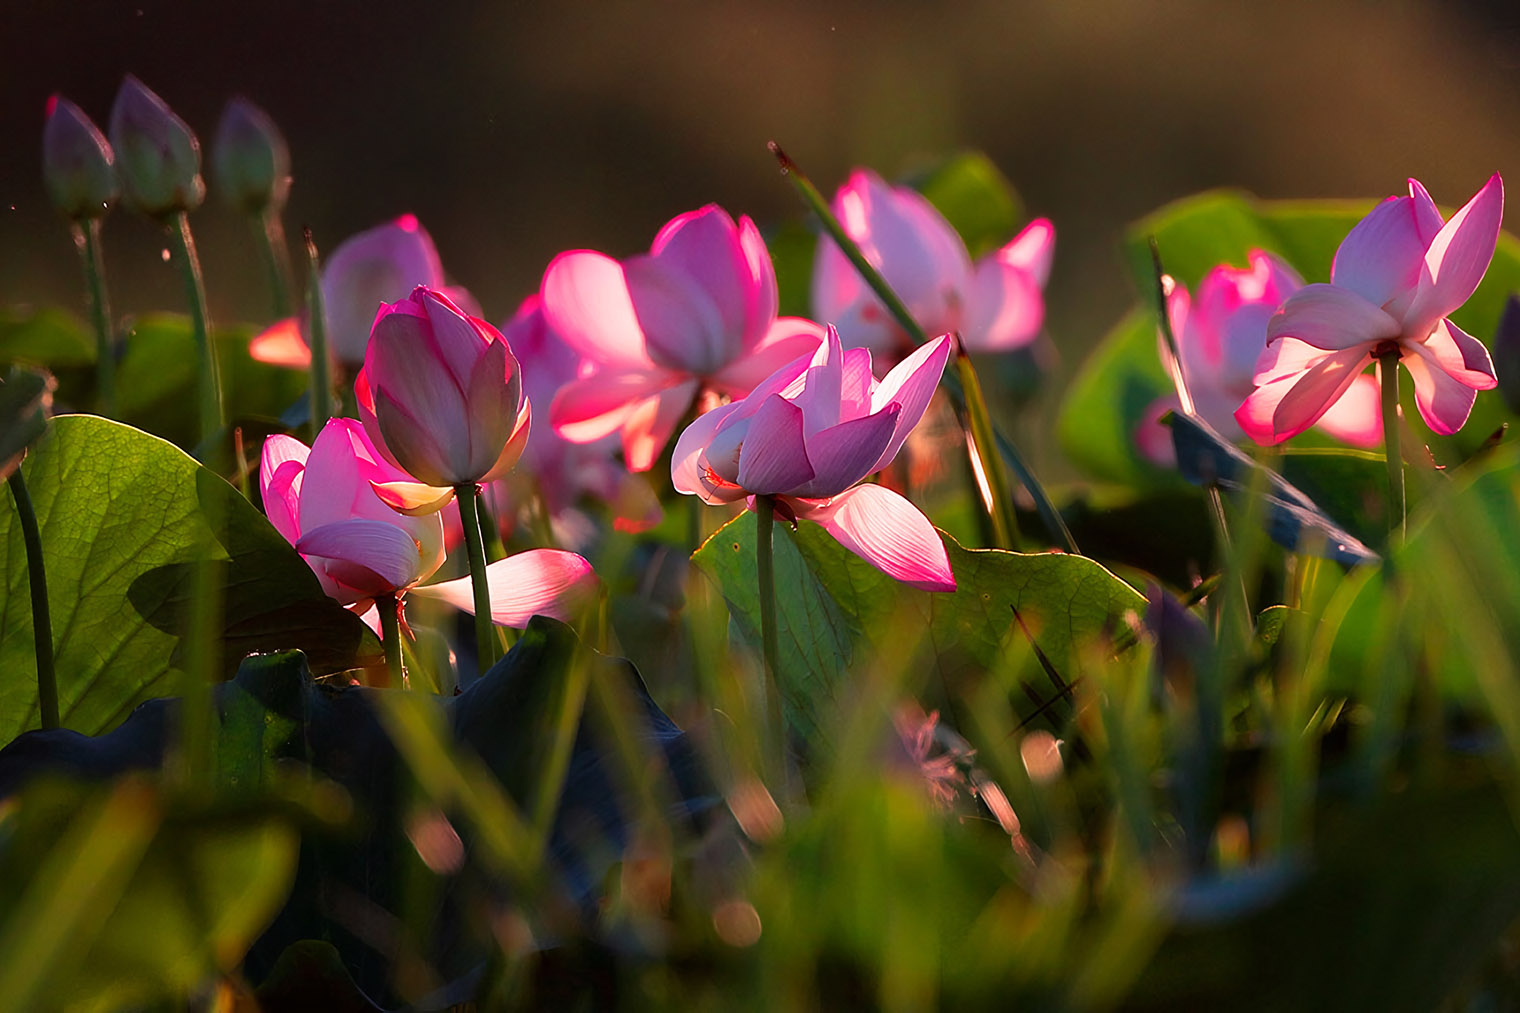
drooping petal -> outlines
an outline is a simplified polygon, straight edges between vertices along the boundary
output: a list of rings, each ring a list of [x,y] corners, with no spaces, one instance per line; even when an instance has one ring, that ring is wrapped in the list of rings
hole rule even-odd
[[[1009,351],[1026,345],[1038,336],[1044,320],[1044,303],[1042,291],[1036,278],[1022,266],[1006,262],[998,257],[986,257],[977,264],[967,291],[965,318],[962,327],[962,340],[969,350],[993,352]]]
[[[1259,356],[1252,379],[1255,385],[1263,385],[1281,378],[1298,374],[1333,353],[1290,337],[1283,337],[1266,346]]]
[[[824,326],[803,318],[785,317],[776,320],[765,335],[746,353],[709,378],[711,387],[733,398],[745,398],[756,386],[781,368],[800,358],[810,358],[824,338]]]
[[[952,343],[949,334],[941,336],[921,346],[891,370],[872,392],[871,403],[873,414],[889,403],[898,403],[901,407],[893,437],[879,460],[877,467],[883,467],[893,459],[910,432],[917,425],[934,394],[949,358]]]
[[[589,443],[619,431],[639,404],[677,382],[679,375],[658,369],[647,369],[635,372],[600,371],[567,384],[554,399],[548,415],[555,434],[572,443]]]
[[[595,596],[597,580],[590,564],[577,554],[560,550],[538,549],[519,553],[489,564],[486,568],[493,624],[524,628],[533,615],[540,614],[567,621],[573,619],[581,608]],[[474,614],[473,590],[470,577],[413,588],[411,595],[442,600],[467,613]]]
[[[623,264],[628,292],[640,327],[645,337],[645,352],[654,363],[674,371],[699,376],[714,373],[741,351],[742,304],[740,308],[740,320],[730,325],[711,294],[689,274],[666,266],[653,257],[634,257]]]
[[[1349,232],[1338,248],[1332,265],[1331,281],[1335,286],[1355,292],[1375,306],[1382,307],[1415,290],[1423,267],[1427,243],[1421,236],[1421,217],[1423,213],[1416,199],[1408,197],[1389,197],[1380,203]]]
[[[1437,321],[1459,308],[1475,291],[1493,257],[1503,216],[1503,183],[1496,172],[1484,186],[1443,226],[1426,251],[1419,285],[1406,317],[1408,335],[1419,339]]]
[[[708,501],[701,463],[703,453],[710,444],[719,425],[737,409],[737,403],[730,403],[706,412],[691,423],[679,436],[672,456],[671,469],[672,484],[679,493],[699,496]]]
[[[914,587],[929,591],[953,591],[956,586],[942,539],[927,518],[905,498],[880,485],[868,484],[852,488],[822,504],[790,500],[798,516],[816,521],[846,548],[890,576]]]
[[[1460,430],[1467,420],[1476,399],[1476,390],[1447,373],[1432,351],[1422,344],[1411,345],[1416,354],[1405,356],[1400,362],[1408,371],[1414,383],[1416,404],[1421,416],[1432,431],[1442,435],[1449,435]]]
[[[399,527],[359,517],[324,525],[304,533],[295,548],[303,555],[320,557],[326,560],[328,573],[338,581],[369,596],[403,590],[419,579],[421,563],[419,544]]]
[[[547,267],[541,286],[543,312],[551,328],[580,353],[603,366],[635,371],[646,370],[653,365],[645,351],[645,339],[631,300],[621,263],[596,251],[577,250],[560,253]]]
[[[698,384],[694,379],[666,389],[636,405],[624,422],[622,436],[625,463],[630,471],[641,472],[649,470],[671,437],[676,426],[689,410],[698,392]]]
[[[820,499],[837,495],[876,470],[881,455],[892,438],[900,408],[894,402],[876,414],[846,421],[808,437],[806,446],[807,456],[815,474],[812,479],[793,489],[791,495],[813,499]]]
[[[1397,337],[1402,329],[1400,322],[1353,290],[1326,284],[1311,284],[1294,293],[1268,322],[1266,338],[1269,343],[1281,338],[1290,337],[1322,349],[1331,351],[1363,346],[1368,349],[1379,340]]]
[[[771,495],[784,493],[812,479],[815,473],[808,459],[803,426],[803,413],[797,406],[776,394],[766,399],[750,419],[739,457],[737,484],[753,495]]]
[[[1273,380],[1257,388],[1236,411],[1235,418],[1247,435],[1261,445],[1273,445],[1296,435],[1315,423],[1341,396],[1368,363],[1367,352],[1360,347],[1328,353],[1304,371]]]
[[[279,367],[298,369],[310,368],[311,360],[311,351],[302,335],[299,321],[293,316],[275,322],[251,340],[248,347],[250,357],[259,362]]]
[[[1476,390],[1493,389],[1497,384],[1496,374],[1489,351],[1484,344],[1446,319],[1437,322],[1430,336],[1423,344],[1428,359],[1459,382]]]
[[[1025,269],[1041,289],[1049,279],[1055,244],[1055,228],[1047,218],[1037,218],[1028,223],[1013,240],[996,252],[995,257],[1002,262]]]
[[[1359,374],[1338,400],[1321,417],[1316,425],[1334,438],[1357,447],[1368,449],[1381,445],[1383,439],[1379,387],[1378,380],[1370,373]]]

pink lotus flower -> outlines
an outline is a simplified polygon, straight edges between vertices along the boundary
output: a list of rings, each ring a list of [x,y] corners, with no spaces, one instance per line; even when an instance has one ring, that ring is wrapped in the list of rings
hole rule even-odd
[[[831,208],[847,234],[900,297],[917,322],[930,334],[959,331],[965,347],[973,351],[1005,352],[1028,344],[1038,336],[1044,317],[1043,288],[1048,278],[1054,246],[1054,227],[1046,218],[1032,221],[1009,244],[973,263],[964,242],[942,215],[922,196],[908,187],[890,186],[871,170],[857,169],[836,195]],[[835,243],[826,237],[818,243],[811,289],[816,318],[834,322],[848,345],[868,347],[879,355],[897,357],[912,343]]]
[[[1445,223],[1423,185],[1410,178],[1410,197],[1388,197],[1351,230],[1337,251],[1329,284],[1310,284],[1290,297],[1268,324],[1267,342],[1253,381],[1259,386],[1234,414],[1242,427],[1257,443],[1274,444],[1295,435],[1321,418],[1383,349],[1396,349],[1414,382],[1417,407],[1430,429],[1443,435],[1458,431],[1466,421],[1478,391],[1497,385],[1486,346],[1445,319],[1473,294],[1493,256],[1503,215],[1503,181],[1496,173],[1468,203]]]
[[[503,478],[521,455],[527,440],[531,412],[523,393],[519,367],[501,333],[483,320],[467,315],[442,293],[419,285],[409,298],[379,307],[363,366],[355,381],[355,394],[363,426],[380,453],[416,481],[379,484],[376,491],[399,511],[439,510],[457,486]]]
[[[408,479],[382,458],[358,421],[336,418],[328,422],[310,449],[292,437],[277,435],[266,439],[261,456],[260,487],[268,519],[312,567],[327,594],[357,613],[365,613],[378,596],[410,594],[438,598],[468,612],[473,608],[468,578],[419,587],[445,560],[443,521],[437,513],[421,516],[401,516],[374,495],[373,486]],[[589,564],[577,554],[555,550],[531,550],[488,565],[493,623],[522,628],[535,613],[569,620],[593,591],[595,579]]]
[[[547,268],[541,288],[543,312],[551,328],[596,366],[596,372],[568,384],[556,398],[550,415],[556,433],[574,443],[587,443],[620,431],[626,464],[631,471],[647,471],[703,390],[740,398],[779,367],[814,350],[823,336],[821,326],[798,318],[777,318],[777,281],[765,245],[751,219],[743,216],[737,225],[723,209],[710,205],[670,220],[655,238],[650,254],[620,262],[591,250],[562,252]]]
[[[1265,350],[1268,321],[1289,296],[1304,287],[1302,280],[1290,266],[1269,252],[1251,250],[1244,270],[1223,263],[1210,271],[1200,283],[1194,299],[1182,285],[1175,286],[1168,299],[1168,313],[1182,363],[1175,363],[1164,341],[1159,342],[1160,357],[1175,379],[1179,368],[1198,415],[1225,438],[1234,442],[1246,437],[1233,413],[1253,391],[1256,363]],[[1362,375],[1353,382],[1317,424],[1331,436],[1359,447],[1373,447],[1382,441],[1378,385],[1371,375]],[[1154,420],[1181,405],[1175,394],[1153,404],[1136,439],[1143,453],[1158,464],[1171,465],[1175,460],[1168,429]]]
[[[363,231],[339,244],[326,259],[320,278],[329,346],[336,361],[355,369],[363,363],[377,309],[384,303],[405,299],[419,285],[442,291],[454,302],[477,316],[479,311],[470,295],[462,288],[446,286],[444,273],[434,242],[415,216],[407,213],[388,223]],[[305,322],[293,317],[278,321],[252,340],[249,351],[253,359],[273,365],[304,369],[310,366],[310,347],[303,333]]]
[[[715,505],[760,496],[774,497],[782,515],[815,520],[847,548],[894,578],[924,590],[947,591],[956,588],[943,543],[926,517],[906,499],[878,484],[855,485],[891,462],[930,402],[950,354],[951,339],[947,334],[919,348],[878,383],[871,372],[871,353],[864,348],[842,349],[838,332],[831,326],[815,355],[787,364],[756,387],[747,398],[718,407],[698,418],[679,438],[671,464],[674,488]]]

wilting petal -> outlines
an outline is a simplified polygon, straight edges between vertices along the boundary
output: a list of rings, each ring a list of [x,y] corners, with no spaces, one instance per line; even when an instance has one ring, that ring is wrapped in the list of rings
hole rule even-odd
[[[251,340],[248,347],[250,357],[257,361],[270,365],[287,368],[302,369],[309,368],[311,361],[310,349],[302,335],[299,321],[294,316],[277,321]]]
[[[1438,321],[1430,337],[1422,344],[1428,359],[1459,382],[1476,390],[1492,389],[1497,383],[1494,367],[1488,349],[1484,344],[1462,330],[1448,320]]]
[[[622,431],[622,442],[625,463],[630,471],[641,472],[649,470],[670,438],[681,419],[689,411],[698,392],[698,384],[694,379],[666,389],[636,405],[625,420]]]
[[[654,363],[674,371],[700,376],[715,372],[740,353],[742,305],[739,320],[730,330],[716,301],[695,279],[679,270],[668,267],[653,257],[635,257],[623,264],[627,287],[639,325],[645,336],[645,352]]]
[[[996,257],[987,257],[977,264],[966,295],[966,317],[962,331],[964,346],[971,350],[992,352],[1009,351],[1026,345],[1038,336],[1044,320],[1044,300],[1038,280],[1024,267],[1006,262]]]
[[[600,371],[567,384],[554,399],[550,409],[550,422],[556,434],[572,443],[589,443],[619,431],[637,405],[675,383],[679,375],[662,370],[635,372]]]
[[[420,545],[404,531],[394,525],[362,518],[353,518],[318,527],[303,534],[295,547],[303,555],[320,557],[327,561],[327,572],[335,579],[369,596],[402,590],[420,578]]]
[[[877,469],[880,457],[893,436],[899,408],[894,402],[876,414],[847,421],[808,437],[805,451],[815,473],[814,478],[791,490],[790,495],[814,499],[836,496]]]
[[[1235,418],[1245,432],[1260,445],[1272,445],[1296,435],[1315,423],[1341,396],[1368,362],[1366,349],[1352,348],[1328,354],[1302,372],[1271,381],[1257,388],[1236,411]]]
[[[1444,435],[1455,433],[1465,424],[1476,398],[1476,391],[1447,373],[1432,351],[1422,344],[1416,344],[1411,346],[1416,354],[1406,356],[1400,362],[1408,371],[1414,383],[1417,407],[1426,423],[1433,432]]]
[[[917,425],[937,388],[951,352],[951,339],[949,335],[941,336],[921,346],[891,370],[872,393],[871,404],[873,413],[891,402],[901,406],[894,435],[879,460],[878,467],[883,467],[893,459],[910,432]]]
[[[753,495],[772,495],[786,492],[812,479],[814,471],[808,459],[803,427],[803,413],[797,406],[776,394],[766,399],[750,419],[739,457],[738,484]]]
[[[677,441],[672,457],[671,469],[672,483],[675,489],[682,494],[696,495],[709,502],[703,480],[703,469],[700,462],[704,452],[712,441],[720,424],[736,411],[739,403],[735,402],[714,409],[698,417],[683,431]]]
[[[1407,197],[1389,197],[1378,205],[1349,232],[1338,248],[1331,270],[1331,281],[1335,286],[1355,292],[1375,306],[1383,307],[1404,293],[1413,291],[1423,268],[1427,243],[1421,236],[1421,217],[1424,213],[1416,199]]]
[[[1015,238],[994,254],[999,261],[1025,269],[1033,278],[1037,286],[1042,288],[1048,281],[1052,263],[1055,241],[1055,228],[1048,219],[1040,218],[1028,223]]]
[[[953,591],[956,586],[942,539],[927,518],[905,498],[879,485],[867,484],[850,489],[824,504],[814,504],[803,501],[792,502],[797,515],[816,521],[845,547],[885,573],[911,586],[930,591]]]
[[[786,317],[777,319],[762,339],[740,358],[729,364],[710,378],[711,387],[733,398],[747,397],[755,387],[778,370],[799,359],[810,359],[823,339],[825,331],[823,326],[803,318]]]
[[[486,568],[493,624],[524,628],[533,615],[540,614],[563,620],[573,619],[580,608],[594,596],[597,582],[590,564],[577,554],[560,550],[538,549],[523,552],[489,564]],[[413,588],[411,595],[442,600],[467,613],[475,613],[471,578],[464,578]]]
[[[1321,417],[1316,425],[1334,438],[1361,448],[1374,448],[1383,442],[1379,382],[1372,374],[1363,373],[1358,376],[1339,399]]]
[[[1494,254],[1503,214],[1503,183],[1496,172],[1480,191],[1443,226],[1425,253],[1423,274],[1406,318],[1410,337],[1420,337],[1427,328],[1465,303],[1478,286]]]
[[[652,364],[646,352],[644,335],[635,312],[621,263],[596,251],[579,250],[562,253],[551,262],[544,275],[541,290],[543,312],[550,326],[569,344],[582,354],[603,366],[631,370],[649,369]]]
[[[1332,351],[1373,344],[1380,340],[1397,337],[1402,331],[1400,322],[1352,290],[1325,284],[1311,284],[1293,294],[1269,321],[1265,338],[1269,343],[1281,338],[1291,337],[1319,348]]]

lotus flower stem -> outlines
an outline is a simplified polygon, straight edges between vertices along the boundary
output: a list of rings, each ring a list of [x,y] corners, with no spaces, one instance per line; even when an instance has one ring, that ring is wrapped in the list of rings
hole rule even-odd
[[[334,414],[331,373],[331,356],[328,349],[327,322],[320,281],[320,271],[317,251],[310,229],[305,229],[304,236],[308,265],[306,298],[309,322],[311,357],[310,391],[311,395],[311,419],[313,438],[319,433]],[[265,216],[273,219],[278,227],[277,216]]]
[[[776,785],[785,774],[785,746],[786,738],[778,682],[779,639],[776,612],[773,542],[775,503],[771,497],[758,495],[755,499],[756,525],[756,567],[760,612],[762,651],[764,666],[767,729],[764,740]]]
[[[390,687],[399,687],[403,684],[402,651],[398,610],[400,606],[396,595],[394,593],[377,596],[375,603],[379,613],[382,635],[382,640]]]
[[[916,345],[927,343],[929,337],[882,275],[866,258],[858,245],[847,234],[816,187],[806,175],[774,141],[768,147],[804,203],[814,214],[856,270]],[[1011,440],[988,420],[987,425],[999,454],[1022,485],[1029,491],[1050,538],[1072,554],[1079,551],[1073,537],[1043,487]],[[943,384],[960,414],[964,415],[968,409],[968,397],[958,374],[946,373]],[[1008,487],[993,485],[994,503],[1007,499]]]
[[[1405,532],[1406,514],[1405,484],[1400,439],[1398,405],[1398,364],[1401,357],[1401,348],[1395,342],[1386,342],[1373,351],[1378,362],[1381,385],[1381,407],[1389,485],[1390,533],[1402,538]]]
[[[40,531],[35,512],[19,466],[7,479],[15,503],[23,537],[29,578],[40,709],[42,729],[55,729],[61,726],[55,669],[49,604]]]
[[[475,483],[464,483],[456,487],[456,491],[470,572],[474,604],[478,671],[483,675],[497,660],[497,640],[494,634],[484,541],[478,506],[479,488]]]
[[[269,282],[272,307],[275,319],[283,319],[292,315],[291,272],[284,228],[278,209],[271,203],[260,212],[249,216],[256,235]]]
[[[198,358],[198,374],[201,438],[197,451],[198,456],[205,458],[225,424],[226,418],[216,351],[210,335],[210,325],[202,273],[186,211],[175,211],[168,221],[170,235],[177,245],[177,252],[184,278]]]
[[[115,344],[104,277],[104,269],[100,238],[101,217],[92,217],[75,221],[72,226],[73,238],[80,257],[84,273],[91,319],[97,337],[97,404],[102,414],[113,418],[116,413],[115,382]]]

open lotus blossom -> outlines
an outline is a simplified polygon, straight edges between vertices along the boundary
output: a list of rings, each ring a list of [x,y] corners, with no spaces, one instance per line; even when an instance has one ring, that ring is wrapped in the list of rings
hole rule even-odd
[[[926,333],[959,332],[965,347],[972,351],[1005,352],[1028,344],[1039,335],[1044,319],[1043,288],[1049,276],[1055,236],[1053,225],[1044,218],[1031,221],[1011,242],[973,263],[963,239],[926,198],[908,187],[889,185],[871,170],[857,169],[835,196],[831,207],[846,233],[899,296]],[[821,239],[813,266],[812,303],[816,319],[835,322],[846,345],[868,347],[880,356],[899,357],[912,343],[832,239]]]
[[[1192,297],[1183,285],[1174,286],[1168,298],[1168,314],[1182,363],[1175,363],[1164,340],[1158,340],[1160,357],[1176,380],[1179,372],[1193,401],[1194,411],[1223,437],[1234,442],[1246,437],[1233,413],[1253,391],[1256,363],[1265,349],[1268,321],[1288,297],[1303,287],[1302,279],[1290,266],[1272,254],[1257,249],[1250,251],[1246,269],[1221,263],[1206,274]],[[1331,436],[1361,448],[1380,444],[1382,432],[1377,381],[1368,373],[1356,378],[1316,425]],[[1155,421],[1167,411],[1180,408],[1180,399],[1172,394],[1153,403],[1136,438],[1143,453],[1158,464],[1171,465],[1175,460],[1169,430]]]
[[[301,553],[328,595],[357,613],[365,613],[378,596],[411,594],[438,598],[466,611],[473,610],[468,578],[419,587],[445,560],[443,521],[438,514],[401,516],[374,495],[373,485],[406,479],[378,452],[357,420],[331,419],[309,449],[293,437],[278,435],[267,438],[261,454],[260,488],[269,522]],[[531,550],[488,565],[493,623],[522,628],[534,613],[569,619],[594,590],[595,578],[588,562],[576,554],[555,550]]]
[[[443,292],[457,305],[476,316],[480,312],[473,299],[463,288],[446,285],[443,269],[434,242],[415,216],[407,214],[351,237],[337,246],[325,260],[320,279],[329,346],[336,361],[356,370],[363,362],[376,312],[383,303],[405,299],[419,284]],[[273,365],[304,369],[310,366],[310,348],[303,332],[304,322],[293,317],[276,322],[252,340],[248,351],[254,359]]]
[[[1458,431],[1466,421],[1478,391],[1497,385],[1487,348],[1446,318],[1473,294],[1494,254],[1503,213],[1503,184],[1497,172],[1450,220],[1445,222],[1423,185],[1410,178],[1408,197],[1387,197],[1350,231],[1336,252],[1329,284],[1310,284],[1292,295],[1268,323],[1267,342],[1253,381],[1259,386],[1234,413],[1242,428],[1257,442],[1271,445],[1295,435],[1319,420],[1354,382],[1371,360],[1394,350],[1413,379],[1417,407],[1430,429],[1443,435]]]
[[[748,397],[713,409],[695,420],[679,437],[671,463],[675,489],[716,505],[761,496],[773,497],[781,514],[818,521],[841,544],[896,579],[925,590],[948,591],[956,588],[943,543],[928,519],[905,498],[878,484],[855,484],[889,464],[927,408],[950,355],[951,339],[947,334],[919,348],[879,382],[872,374],[869,349],[842,347],[838,332],[831,325],[815,355],[789,363],[758,385]]]
[[[672,218],[657,234],[649,254],[620,262],[596,251],[578,250],[561,253],[547,268],[541,287],[543,313],[551,328],[597,367],[594,373],[571,382],[555,398],[550,417],[556,433],[568,441],[584,444],[620,432],[626,465],[633,471],[647,471],[703,391],[740,398],[779,367],[814,350],[823,336],[820,325],[800,318],[778,318],[776,275],[760,233],[748,216],[735,223],[724,209],[710,205]]]
[[[468,315],[440,292],[419,285],[407,299],[379,307],[363,367],[355,380],[355,393],[362,425],[381,454],[413,479],[376,484],[376,492],[397,510],[426,512],[443,507],[457,486],[503,478],[521,455],[527,441],[531,411],[523,392],[519,366],[502,334],[485,321]]]

